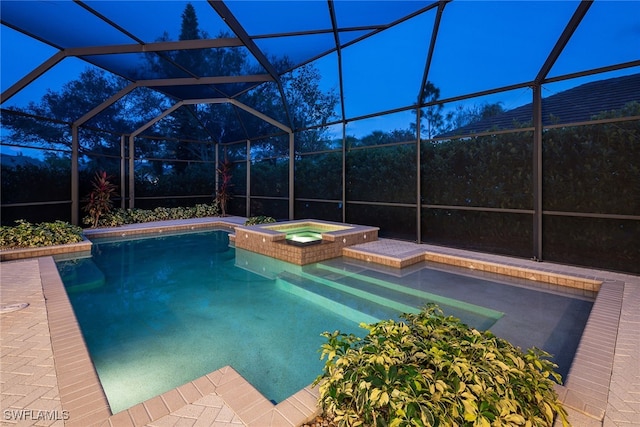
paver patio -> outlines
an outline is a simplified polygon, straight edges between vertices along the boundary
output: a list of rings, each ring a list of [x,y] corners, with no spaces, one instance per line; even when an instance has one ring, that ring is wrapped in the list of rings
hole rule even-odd
[[[0,313],[0,404],[3,426],[86,426],[93,425],[116,426],[299,426],[317,413],[315,390],[307,388],[275,406],[263,397],[231,367],[221,369],[115,415],[111,414],[52,258],[41,257],[0,263],[0,302],[3,307],[22,302],[30,304],[24,309]],[[452,259],[471,260],[475,267],[480,263],[504,265],[554,274],[603,281],[565,386],[558,388],[574,426],[640,427],[640,277],[636,276],[477,253],[383,239],[377,242],[366,243],[349,249],[367,258],[386,257],[394,263],[423,254],[441,254]]]

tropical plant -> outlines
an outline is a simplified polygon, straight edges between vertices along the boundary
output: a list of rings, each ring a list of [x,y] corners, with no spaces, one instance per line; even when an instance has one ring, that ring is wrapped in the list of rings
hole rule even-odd
[[[322,358],[327,358],[323,374],[316,379],[315,384],[320,384],[320,403],[326,416],[339,426],[552,426],[556,416],[568,427],[567,417],[554,388],[554,380],[560,382],[560,376],[553,371],[557,366],[548,360],[550,354],[534,348],[524,353],[518,348],[488,332],[481,332],[467,326],[454,317],[445,317],[440,309],[430,304],[418,314],[405,314],[401,316],[406,322],[389,320],[370,325],[360,325],[369,331],[364,339],[338,332],[322,334],[328,340],[322,347]]]
[[[233,163],[226,157],[217,170],[220,176],[221,180],[219,187],[216,193],[215,200],[221,208],[222,216],[226,216],[226,210],[228,202],[232,197],[231,190],[232,184],[231,182],[232,176],[231,172]]]
[[[38,247],[82,242],[83,238],[83,234],[81,228],[62,221],[46,222],[36,224],[32,224],[24,220],[17,220],[15,226],[0,226],[0,247],[4,249]]]
[[[89,215],[87,224],[91,224],[92,227],[97,227],[101,216],[111,211],[112,206],[112,202],[111,198],[116,194],[117,187],[109,181],[109,177],[105,171],[100,172],[96,172],[92,185],[93,189],[85,199],[85,204],[83,208]]]

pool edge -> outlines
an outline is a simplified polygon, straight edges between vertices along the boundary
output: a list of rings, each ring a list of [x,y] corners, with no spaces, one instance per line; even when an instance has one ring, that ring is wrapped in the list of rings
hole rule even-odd
[[[284,420],[289,420],[288,425],[295,426],[315,417],[320,411],[313,407],[318,396],[316,389],[308,386],[275,406],[229,365],[117,413],[112,414],[105,394],[87,348],[75,315],[52,257],[41,257],[38,261],[46,305],[60,398],[62,406],[70,415],[64,426],[119,426],[123,425],[144,426],[192,404],[207,406],[212,404],[201,401],[216,395],[247,425],[263,426],[265,419],[278,419],[278,426],[283,425]]]
[[[606,411],[609,386],[609,378],[613,364],[613,351],[615,345],[620,318],[620,310],[625,281],[602,279],[601,291],[607,292],[597,295],[603,298],[597,298],[579,344],[580,359],[574,358],[565,386],[558,387],[558,392],[566,406],[590,417],[596,420],[602,420]],[[543,271],[570,277],[583,277],[592,280],[601,280],[597,275],[593,275],[594,270],[578,267],[569,267],[571,275],[555,271],[559,266],[561,270],[566,270],[565,266],[547,263]],[[281,410],[292,406],[296,408],[295,400],[290,402],[290,398],[271,408],[263,415],[267,417],[284,419]],[[600,348],[590,349],[588,344],[594,341],[600,342],[601,338],[607,338],[614,343],[606,352]],[[605,369],[605,377],[590,378],[593,364]],[[115,417],[122,417],[122,412],[90,425],[112,425],[109,420]],[[519,263],[524,270],[530,270],[528,266],[523,267],[526,260],[509,259],[514,269]],[[594,381],[606,391],[595,397],[592,392]],[[45,282],[49,282],[51,274],[44,269],[41,273],[44,291]],[[604,323],[613,333],[607,332],[604,336],[599,328]],[[55,303],[48,293],[47,298],[47,311],[51,303]],[[606,272],[596,272],[604,276],[611,276],[617,273]],[[58,369],[58,351],[54,349],[54,354],[56,361],[56,369]],[[54,336],[54,328],[52,324],[52,342],[59,338]],[[61,399],[66,410],[65,400],[61,390]],[[307,395],[313,395],[313,390],[304,391]],[[64,425],[77,425],[68,420]],[[308,414],[311,419],[317,413],[317,407],[316,412]],[[40,268],[46,267],[45,263],[39,263]],[[69,303],[69,309],[73,315],[72,309]],[[56,274],[55,265],[51,262]],[[545,263],[535,263],[541,266]],[[50,319],[51,324],[56,319]],[[157,401],[158,397],[150,400]],[[91,363],[92,372],[95,372]],[[62,373],[63,380],[66,374]],[[99,408],[95,410],[100,412]]]
[[[398,245],[404,246],[402,252],[391,255],[382,253],[375,246],[389,242],[396,242],[390,239],[378,239],[378,241],[365,243],[343,248],[342,255],[348,258],[400,269],[425,261],[461,267],[466,269],[491,273],[564,287],[579,289],[588,295],[598,292],[604,280],[592,276],[578,273],[570,275],[553,271],[551,263],[545,263],[530,261],[499,255],[489,255],[490,261],[485,254],[458,249],[406,242],[398,242]],[[531,263],[529,266],[523,265],[527,262]]]

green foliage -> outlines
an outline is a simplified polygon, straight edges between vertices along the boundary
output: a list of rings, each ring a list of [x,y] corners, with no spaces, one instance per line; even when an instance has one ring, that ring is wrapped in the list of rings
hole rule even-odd
[[[268,216],[255,216],[249,218],[245,221],[244,225],[253,225],[269,223],[274,223],[277,221],[273,218]]]
[[[333,200],[341,200],[342,196],[342,152],[331,152],[300,156],[295,163],[295,178],[294,180],[296,197],[305,198],[318,198],[320,194],[323,199]]]
[[[116,194],[116,186],[109,181],[109,177],[105,171],[100,172],[96,172],[92,186],[94,187],[87,197],[83,200],[85,204],[83,208],[90,216],[92,227],[97,227],[99,221],[102,216],[110,212],[112,207],[112,202],[111,198]]]
[[[638,141],[640,137],[640,120],[628,120],[630,121],[569,127],[545,131],[543,142],[544,187],[543,200],[545,209],[562,211],[635,215],[640,211],[640,145]],[[593,119],[604,119],[622,115],[629,116],[640,116],[640,103],[633,102],[628,104],[621,110],[603,113]],[[615,197],[611,197],[611,191],[615,191]]]
[[[156,172],[151,168],[146,169],[140,168],[136,171],[135,180],[136,196],[143,197],[159,197],[182,195],[209,195],[213,194],[215,186],[215,175],[213,174],[214,162],[189,164],[179,173],[172,169],[163,171],[161,161],[154,161],[149,163],[161,170]]]
[[[349,150],[346,155],[347,179],[346,191],[348,200],[408,203],[415,203],[416,195],[416,154],[415,143],[409,143],[405,145],[378,146],[372,148]]]
[[[71,196],[71,174],[70,161],[64,166],[48,163],[27,164],[14,167],[5,164],[5,157],[3,156],[1,165],[2,189],[0,193],[2,204],[19,203],[39,201],[68,200]]]
[[[524,353],[518,348],[488,332],[480,332],[463,324],[456,318],[444,316],[435,305],[429,305],[418,314],[403,314],[404,322],[384,321],[371,325],[360,325],[370,332],[364,339],[336,332],[323,334],[327,341],[322,347],[322,358],[327,358],[323,374],[316,379],[315,384],[320,384],[320,402],[325,413],[338,426],[535,426],[553,426],[555,416],[560,418],[564,426],[568,425],[565,412],[554,389],[554,380],[560,382],[560,376],[553,371],[557,366],[548,360],[549,356],[546,352],[533,348]]]
[[[63,221],[47,222],[32,224],[23,220],[18,220],[16,226],[0,226],[0,247],[4,249],[17,248],[26,248],[48,246],[82,242],[83,238],[82,228]]]
[[[491,135],[424,143],[422,147],[422,188],[426,203],[433,204],[498,208],[533,209],[532,180],[533,132],[521,132],[516,133]]]
[[[158,207],[151,210],[141,209],[124,209],[118,208],[102,216],[98,222],[98,226],[103,227],[114,227],[128,224],[143,223],[156,221],[186,219],[219,216],[220,210],[217,203],[211,204],[198,204],[192,207],[178,207],[172,208],[162,207]],[[92,224],[92,217],[85,217],[82,221],[86,224]]]
[[[278,159],[271,159],[255,161],[251,166],[251,191],[252,195],[261,196],[280,197],[284,197],[288,196],[288,158],[280,158]]]

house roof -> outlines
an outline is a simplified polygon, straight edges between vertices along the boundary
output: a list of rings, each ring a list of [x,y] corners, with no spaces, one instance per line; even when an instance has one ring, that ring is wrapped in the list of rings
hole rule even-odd
[[[630,102],[635,101],[640,103],[640,73],[586,83],[578,86],[543,98],[542,105],[542,121],[544,126],[567,123],[577,123],[591,120],[600,113],[620,109]],[[511,129],[532,123],[533,113],[533,104],[529,103],[500,114],[477,121],[438,136],[444,136],[463,135],[494,130]]]

